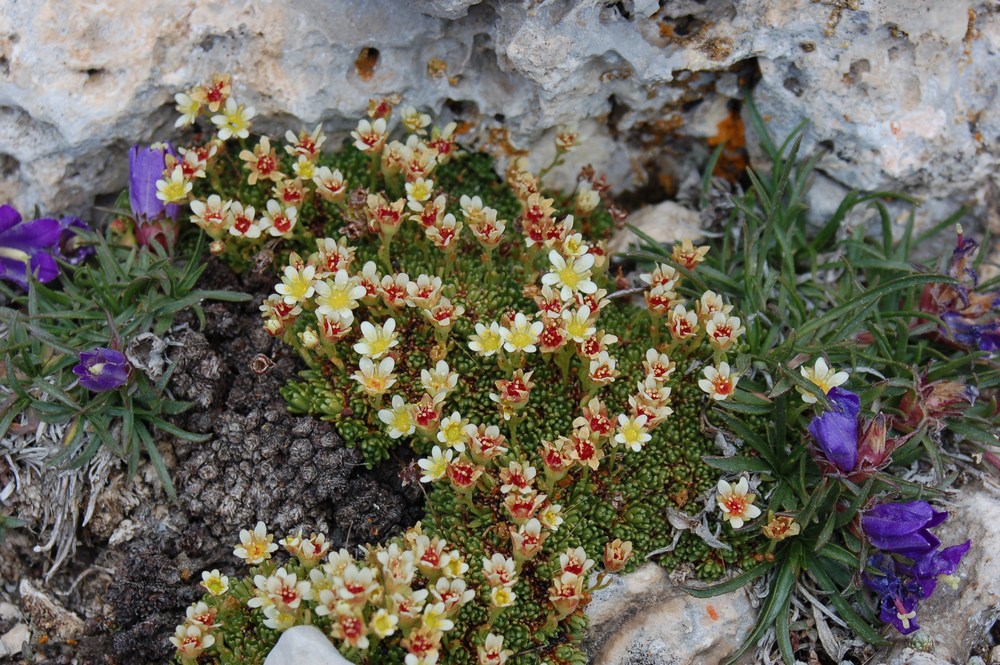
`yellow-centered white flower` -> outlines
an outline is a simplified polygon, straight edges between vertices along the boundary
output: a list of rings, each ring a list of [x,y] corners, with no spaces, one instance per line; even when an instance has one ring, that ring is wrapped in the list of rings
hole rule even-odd
[[[393,439],[412,434],[415,430],[416,424],[413,405],[406,403],[400,395],[393,395],[391,402],[391,407],[378,412],[379,419],[388,426],[388,435]]]
[[[361,323],[360,328],[363,338],[352,347],[358,354],[374,359],[378,359],[385,355],[392,348],[398,344],[397,335],[395,331],[396,323],[393,318],[389,318],[382,326],[366,321]]]
[[[542,284],[560,287],[560,294],[563,300],[569,300],[578,292],[589,294],[597,292],[597,286],[590,278],[594,260],[593,254],[586,254],[578,258],[564,258],[557,250],[552,250],[549,255],[551,265],[550,272],[542,276]]]
[[[396,383],[396,379],[393,373],[394,365],[394,359],[390,356],[386,356],[377,364],[368,357],[362,357],[359,362],[359,370],[352,375],[353,379],[359,382],[364,392],[371,396],[380,396]]]
[[[544,328],[543,322],[537,321],[532,322],[522,313],[518,312],[515,317],[509,329],[503,328],[506,332],[504,343],[504,349],[510,353],[521,351],[528,353],[533,353],[537,351],[536,343]]]
[[[470,337],[469,345],[470,349],[483,356],[488,357],[497,353],[504,345],[509,331],[496,322],[492,322],[488,327],[481,323],[474,324],[476,333]]]
[[[315,285],[317,312],[325,316],[336,315],[345,319],[353,319],[353,311],[358,305],[358,301],[366,295],[366,288],[360,285],[356,279],[348,275],[347,270],[341,269],[336,272],[333,279],[320,280]]]
[[[824,358],[819,357],[812,368],[805,366],[800,368],[801,375],[821,389],[826,394],[833,388],[844,384],[849,378],[849,374],[843,371],[839,372],[828,366]],[[804,402],[812,404],[817,402],[817,398],[797,385],[797,389],[801,394]]]

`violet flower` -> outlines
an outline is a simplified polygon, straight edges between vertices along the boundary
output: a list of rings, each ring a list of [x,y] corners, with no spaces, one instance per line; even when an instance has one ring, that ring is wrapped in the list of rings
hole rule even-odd
[[[9,280],[27,291],[28,285],[28,275],[33,274],[42,284],[51,281],[59,274],[59,267],[50,252],[59,239],[60,225],[56,219],[37,219],[30,222],[23,222],[20,214],[12,206],[4,205],[0,207],[0,279]]]
[[[127,380],[130,366],[124,355],[118,351],[107,348],[98,348],[88,352],[81,353],[79,364],[74,367],[72,371],[78,376],[81,385],[95,392],[103,392],[115,389],[125,384]]]
[[[925,598],[931,596],[935,590],[939,576],[953,576],[962,559],[971,547],[971,539],[965,543],[930,552],[914,560],[913,566],[900,566],[900,570],[912,577],[920,586]]]
[[[833,409],[815,417],[807,428],[816,441],[825,457],[842,473],[849,473],[856,468],[858,453],[858,419],[860,412],[860,399],[858,395],[835,386],[828,393]]]
[[[180,212],[180,205],[176,204],[165,205],[157,196],[156,182],[164,177],[167,153],[178,158],[172,146],[167,142],[162,148],[133,146],[129,152],[129,194],[130,204],[137,223],[141,225],[147,221],[157,220],[165,217],[176,220]]]
[[[54,248],[55,255],[73,266],[78,265],[88,258],[96,253],[95,247],[86,243],[78,234],[76,230],[92,232],[91,226],[76,216],[66,216],[59,221],[61,230],[58,242]]]
[[[861,518],[862,529],[872,545],[879,549],[915,558],[934,550],[940,545],[940,541],[931,533],[930,529],[942,523],[948,516],[947,512],[937,511],[925,501],[917,500],[904,503],[886,503],[878,505],[865,512]]]

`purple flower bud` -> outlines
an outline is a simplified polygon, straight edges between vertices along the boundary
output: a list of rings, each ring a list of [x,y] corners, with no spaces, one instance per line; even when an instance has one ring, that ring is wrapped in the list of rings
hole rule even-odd
[[[118,351],[107,348],[97,348],[92,351],[82,353],[80,357],[80,363],[71,370],[78,376],[81,385],[95,392],[102,392],[112,390],[124,385],[128,378],[130,366],[124,355]]]
[[[58,242],[54,249],[56,256],[73,265],[78,265],[88,258],[96,253],[95,248],[87,243],[77,234],[76,230],[90,232],[94,231],[87,223],[77,217],[67,216],[60,220],[61,231]]]
[[[930,597],[936,588],[938,576],[954,574],[963,557],[971,547],[971,540],[962,544],[926,553],[914,560],[913,566],[900,566],[901,571],[911,576],[921,588],[924,598]]]
[[[131,208],[138,224],[165,216],[176,220],[180,211],[180,206],[176,204],[165,205],[157,196],[156,182],[164,177],[167,153],[177,156],[168,142],[163,148],[133,146],[129,152],[129,195]]]
[[[0,207],[0,278],[17,284],[24,289],[28,289],[28,274],[34,274],[39,281],[44,283],[53,280],[59,273],[58,265],[49,252],[58,241],[60,232],[59,222],[54,219],[39,219],[29,222],[23,222],[20,214],[12,206],[4,205]]]
[[[834,408],[814,418],[808,428],[827,460],[833,464],[840,472],[847,474],[854,470],[857,463],[858,453],[858,418],[860,411],[860,398],[852,392],[835,387],[829,391],[828,396]]]
[[[924,501],[917,500],[905,503],[887,503],[878,505],[864,513],[861,519],[862,529],[872,545],[877,548],[889,552],[896,552],[913,558],[936,549],[941,542],[928,530],[943,522],[948,516],[947,512],[935,511],[931,505]]]

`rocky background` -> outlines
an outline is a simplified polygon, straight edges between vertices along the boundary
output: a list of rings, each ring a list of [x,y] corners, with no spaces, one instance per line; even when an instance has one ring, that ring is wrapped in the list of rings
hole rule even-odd
[[[322,124],[336,138],[347,135],[371,97],[399,95],[406,103],[470,123],[468,141],[506,155],[528,150],[537,164],[549,161],[553,127],[575,122],[586,140],[561,173],[565,185],[581,165],[591,162],[620,192],[631,191],[647,202],[670,198],[720,140],[741,149],[747,120],[740,89],[748,87],[772,132],[781,137],[807,118],[805,152],[823,152],[812,202],[816,216],[833,209],[846,189],[901,190],[926,202],[917,215],[923,222],[941,218],[962,204],[972,208],[983,222],[997,227],[1000,57],[1000,4],[995,0],[437,0],[290,0],[270,3],[199,0],[148,0],[139,11],[133,1],[18,0],[0,4],[0,199],[45,212],[86,212],[98,194],[115,194],[126,184],[126,150],[132,142],[175,138],[173,95],[223,70],[234,74],[236,96],[258,110],[257,130],[273,132]],[[725,164],[738,171],[745,165],[736,151]]]

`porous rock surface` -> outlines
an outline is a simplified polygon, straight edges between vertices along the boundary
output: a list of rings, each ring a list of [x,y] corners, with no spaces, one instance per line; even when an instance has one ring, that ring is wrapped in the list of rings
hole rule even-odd
[[[811,120],[802,149],[825,151],[812,202],[819,212],[835,206],[845,188],[900,189],[939,205],[920,212],[921,219],[963,202],[986,211],[997,193],[1000,105],[995,104],[1000,73],[1000,9],[990,0],[759,0],[583,1],[397,0],[294,0],[273,4],[191,0],[149,0],[138,13],[130,0],[95,3],[27,0],[0,5],[0,198],[47,211],[88,208],[96,194],[116,192],[126,184],[126,149],[130,143],[176,137],[172,96],[222,70],[235,74],[237,97],[258,109],[257,130],[271,132],[321,123],[337,139],[345,136],[372,97],[398,95],[409,104],[478,125],[468,142],[486,144],[505,154],[528,148],[537,167],[550,159],[552,128],[576,122],[585,143],[550,182],[566,186],[579,166],[591,162],[618,190],[648,188],[662,199],[688,172],[701,167],[712,144],[727,138],[734,147],[742,141],[739,107],[740,88],[757,82],[752,95],[773,132],[781,136],[803,119]]]

